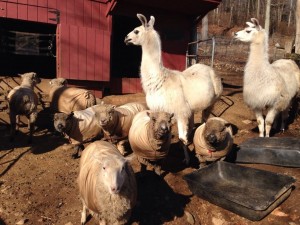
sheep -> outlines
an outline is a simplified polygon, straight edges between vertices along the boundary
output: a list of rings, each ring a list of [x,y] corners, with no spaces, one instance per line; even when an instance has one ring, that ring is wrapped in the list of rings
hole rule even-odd
[[[80,88],[74,87],[67,87],[67,80],[63,78],[55,78],[50,81],[50,88],[49,93],[50,107],[53,112],[57,112],[70,113],[73,111],[77,111],[85,109],[92,106],[96,104],[96,99],[94,95],[88,90]]]
[[[137,157],[142,167],[142,171],[146,170],[147,165],[151,166],[154,164],[155,171],[159,176],[161,173],[161,169],[159,165],[155,165],[157,161],[161,161],[167,157],[169,150],[171,142],[172,132],[171,134],[172,119],[174,115],[169,113],[163,112],[156,112],[148,110],[137,113],[134,118],[130,129],[128,137],[131,148],[133,152]]]
[[[10,141],[14,140],[16,129],[18,130],[19,115],[24,115],[28,118],[28,122],[29,136],[28,143],[31,143],[34,129],[34,125],[36,121],[38,113],[37,109],[38,101],[38,95],[34,92],[34,88],[37,84],[41,82],[41,80],[35,72],[27,72],[29,73],[20,74],[22,81],[20,85],[15,87],[8,93],[7,97],[9,105],[9,115],[11,127],[10,132]]]
[[[116,105],[106,104],[102,101],[99,105],[99,110],[95,113],[95,117],[98,122],[99,126],[103,129],[104,136],[104,140],[106,140],[117,145],[117,147],[124,156],[126,153],[124,145],[128,140],[128,134],[134,117],[137,113],[148,109],[146,105],[147,104],[135,102],[125,104],[117,107]]]
[[[230,123],[223,119],[218,117],[213,117],[208,119],[206,123],[204,123],[196,129],[193,139],[193,142],[196,156],[199,160],[200,166],[204,166],[208,162],[212,162],[218,160],[224,160],[226,156],[232,148],[233,142],[232,129]]]
[[[117,224],[119,225],[127,223],[130,218],[132,210],[136,203],[137,193],[137,186],[134,172],[128,161],[122,156],[113,144],[105,141],[96,141],[87,146],[81,157],[79,173],[77,180],[80,195],[83,205],[83,209],[81,215],[81,223],[82,225],[86,223],[86,212],[87,208],[99,221],[99,224]]]
[[[131,44],[141,46],[142,50],[142,56],[140,72],[142,87],[146,95],[146,102],[150,110],[159,111],[164,111],[170,113],[174,113],[177,123],[179,139],[183,145],[185,156],[185,163],[189,165],[189,155],[187,146],[189,143],[188,137],[191,130],[193,118],[193,113],[198,110],[203,112],[203,120],[205,121],[209,115],[209,111],[220,96],[223,90],[220,77],[216,75],[213,69],[207,65],[195,64],[189,68],[182,72],[169,69],[163,66],[161,54],[161,43],[160,36],[154,28],[155,18],[151,15],[149,23],[143,14],[136,14],[142,25],[137,27],[126,36],[124,41],[127,45]]]
[[[244,74],[243,95],[244,101],[255,113],[258,125],[260,137],[269,137],[272,125],[277,115],[282,112],[282,117],[281,130],[283,131],[285,127],[284,123],[288,116],[289,107],[293,98],[296,96],[299,91],[300,85],[300,72],[298,67],[294,61],[285,59],[278,60],[270,64],[268,54],[268,35],[264,29],[259,25],[259,21],[252,17],[251,22],[247,22],[248,27],[235,33],[235,38],[243,42],[250,42],[250,51],[247,63],[246,64]],[[266,108],[267,112],[264,119],[263,112]]]
[[[74,147],[75,152],[74,157],[80,157],[81,153],[83,149],[83,144],[92,140],[102,138],[103,133],[101,128],[96,120],[95,113],[102,106],[96,105],[80,111],[75,111],[69,114],[63,113],[54,113],[54,126],[57,131],[63,133],[69,137],[69,141]]]

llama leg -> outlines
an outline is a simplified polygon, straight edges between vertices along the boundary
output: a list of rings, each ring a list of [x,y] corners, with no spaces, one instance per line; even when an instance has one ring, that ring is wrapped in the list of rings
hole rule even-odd
[[[289,115],[289,106],[288,108],[284,110],[281,114],[281,129],[280,127],[281,132],[284,132],[285,131],[285,127],[287,119]]]
[[[177,122],[178,128],[178,132],[179,138],[181,141],[183,146],[184,152],[185,157],[184,162],[187,166],[189,164],[190,160],[189,152],[187,147],[188,143],[188,128],[187,130],[188,126],[188,122],[184,123],[184,120],[182,120],[178,119]]]
[[[269,137],[271,128],[274,120],[278,113],[278,111],[274,109],[270,109],[267,114],[266,117],[265,121],[266,125],[265,124],[266,128],[266,135],[264,136]]]
[[[258,125],[259,131],[259,137],[264,137],[264,120],[263,115],[261,110],[255,110],[255,113]]]
[[[86,216],[87,208],[83,202],[83,207],[81,215],[81,225],[84,225],[86,222]]]

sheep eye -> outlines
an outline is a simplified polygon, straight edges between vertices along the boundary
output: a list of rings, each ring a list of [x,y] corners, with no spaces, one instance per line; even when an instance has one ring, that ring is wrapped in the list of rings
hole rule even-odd
[[[101,168],[104,170],[106,170],[106,167],[104,166]]]
[[[246,33],[250,33],[252,31],[250,30],[246,30]]]
[[[138,30],[135,30],[134,33],[135,34],[137,35],[139,32]]]

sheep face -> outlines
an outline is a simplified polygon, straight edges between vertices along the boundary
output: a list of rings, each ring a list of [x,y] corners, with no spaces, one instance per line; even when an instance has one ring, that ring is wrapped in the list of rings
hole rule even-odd
[[[102,107],[99,107],[95,113],[95,116],[99,125],[100,126],[104,128],[108,126],[112,123],[113,119],[113,116],[115,112],[115,105],[103,104],[102,102]]]
[[[149,115],[150,121],[150,128],[154,133],[154,138],[157,140],[162,140],[166,138],[167,138],[171,131],[172,121],[172,119],[174,115],[172,112],[172,114],[165,112],[147,112],[148,117]]]
[[[40,83],[41,81],[41,80],[37,75],[35,72],[27,72],[29,73],[20,74],[22,81],[22,83],[28,83],[33,85],[33,86]]]
[[[102,164],[101,171],[102,179],[105,186],[110,194],[118,194],[121,190],[123,186],[125,180],[127,176],[127,162],[125,159],[119,160],[109,159],[107,158],[100,163]]]
[[[126,36],[124,41],[126,45],[141,45],[145,40],[145,39],[149,34],[145,35],[147,34],[145,33],[154,32],[156,33],[153,28],[155,20],[155,19],[152,15],[148,23],[147,20],[144,15],[140,14],[137,14],[138,19],[141,21],[142,25],[138,27],[137,27]]]
[[[223,144],[226,139],[227,135],[227,130],[226,128],[231,125],[230,124],[225,122],[225,121],[212,118],[211,118],[206,122],[205,127],[203,132],[205,140],[206,141],[208,145],[213,147],[213,149],[218,149],[219,146]]]
[[[236,32],[234,38],[239,40],[243,42],[246,42],[263,41],[264,35],[260,34],[263,30],[264,31],[260,25],[259,24],[258,20],[254,18],[250,18],[252,22],[247,22],[245,23],[249,26],[243,30]]]
[[[49,82],[50,86],[66,86],[67,84],[67,80],[63,78],[57,78],[53,79]]]
[[[54,116],[54,125],[55,129],[59,132],[63,132],[65,131],[68,124],[68,123],[73,116],[74,115],[73,112],[71,114],[59,113],[55,113]]]

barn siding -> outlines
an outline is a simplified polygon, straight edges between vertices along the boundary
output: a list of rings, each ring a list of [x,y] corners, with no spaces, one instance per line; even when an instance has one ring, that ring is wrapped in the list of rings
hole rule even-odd
[[[105,81],[109,81],[110,65],[110,32],[111,18],[106,16],[107,4],[86,0],[9,0],[1,3],[1,16],[9,18],[37,22],[54,24],[59,22],[57,29],[57,50],[57,76],[69,79]],[[59,10],[60,16],[59,21],[55,21],[56,17],[55,10]]]

